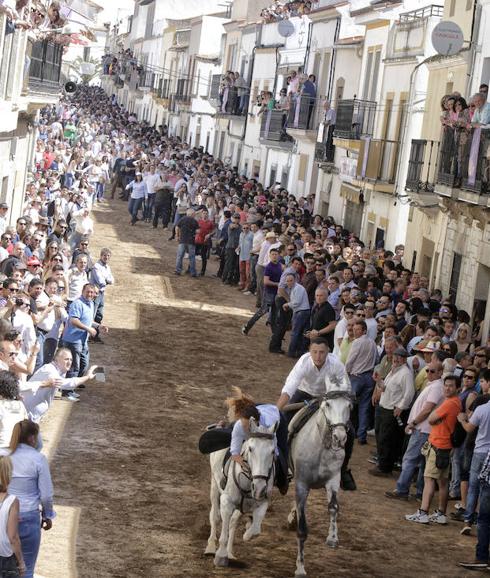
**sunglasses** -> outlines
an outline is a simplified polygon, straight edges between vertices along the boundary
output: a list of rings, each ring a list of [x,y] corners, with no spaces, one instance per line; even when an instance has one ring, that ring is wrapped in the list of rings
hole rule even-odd
[[[9,292],[17,292],[18,290],[18,288],[8,288]]]
[[[476,356],[474,357],[485,358],[486,356],[486,354],[484,353],[478,353],[474,355]]]
[[[22,226],[26,226],[28,224],[25,222],[19,222],[18,225]]]
[[[12,240],[12,237],[8,236],[9,237],[3,237],[3,240],[8,241]]]
[[[437,370],[433,369],[429,369],[428,368],[427,373],[434,374],[432,373],[437,373]]]
[[[477,376],[470,374],[465,374],[464,373],[463,378],[473,379]]]
[[[63,292],[65,290],[65,286],[58,286],[57,291],[59,292]]]

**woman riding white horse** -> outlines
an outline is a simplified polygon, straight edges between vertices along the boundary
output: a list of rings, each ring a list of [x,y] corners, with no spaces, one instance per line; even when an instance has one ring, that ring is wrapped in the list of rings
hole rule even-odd
[[[215,566],[227,566],[229,559],[233,559],[233,545],[235,528],[242,513],[252,514],[252,520],[243,536],[245,542],[260,534],[262,521],[266,513],[274,481],[274,463],[278,452],[276,434],[280,421],[280,415],[276,405],[256,405],[251,397],[245,394],[238,388],[234,388],[234,396],[226,400],[230,421],[235,421],[231,435],[231,463],[225,476],[223,462],[227,449],[210,453],[210,463],[212,475],[210,497],[211,501],[210,520],[211,530],[205,554],[210,555],[215,554]],[[217,551],[216,549],[217,528],[221,513],[222,528]]]

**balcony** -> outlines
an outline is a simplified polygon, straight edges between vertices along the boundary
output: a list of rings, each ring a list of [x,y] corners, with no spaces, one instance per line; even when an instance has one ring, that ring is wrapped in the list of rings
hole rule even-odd
[[[447,197],[464,202],[490,207],[490,189],[489,185],[490,173],[490,129],[474,128],[465,133],[446,127],[441,133],[441,142],[413,140],[406,186],[406,191],[419,192],[433,192],[440,196]]]
[[[373,135],[377,102],[354,99],[349,100],[340,100],[337,106],[336,127],[334,133],[334,138],[349,140],[360,140],[360,138]]]
[[[357,167],[357,179],[364,182],[376,183],[376,189],[382,192],[393,192],[393,185],[395,181],[398,160],[399,148],[399,142],[385,139],[374,139],[366,138],[361,141]]]
[[[222,91],[222,75],[213,75],[211,81],[209,93],[208,97],[212,104],[216,109],[216,116],[229,116],[246,117],[248,110],[250,91],[250,87],[246,86],[237,88],[231,87],[227,87]],[[237,92],[243,92],[240,96]]]
[[[439,155],[439,142],[434,140],[414,139],[412,143],[408,167],[407,178],[405,186],[406,191],[418,193],[430,193],[434,192],[435,184],[435,178],[437,174],[437,166]]]
[[[316,142],[317,138],[317,130],[319,125],[318,112],[320,107],[317,106],[318,99],[303,95],[292,100],[288,115],[287,131],[297,140]]]
[[[53,43],[46,41],[38,41],[33,43],[30,58],[30,63],[28,80],[29,92],[55,94],[61,91],[60,82],[63,48],[61,45]]]
[[[293,144],[293,139],[286,133],[285,126],[287,116],[284,111],[278,110],[266,110],[261,116],[260,141],[266,141],[272,145],[274,144],[280,148],[291,148]]]

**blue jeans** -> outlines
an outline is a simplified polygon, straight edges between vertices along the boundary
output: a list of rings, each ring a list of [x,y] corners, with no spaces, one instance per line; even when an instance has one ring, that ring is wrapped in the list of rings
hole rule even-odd
[[[290,342],[288,350],[288,355],[293,356],[301,355],[305,349],[305,340],[303,333],[308,329],[310,321],[310,310],[302,310],[294,313],[292,319],[292,329]]]
[[[104,301],[105,291],[99,291],[99,293],[95,299],[94,302],[94,321],[97,323],[101,323],[103,319],[104,305]]]
[[[16,557],[13,553],[11,557],[0,557],[0,578],[19,578],[19,574],[18,569]]]
[[[451,479],[450,483],[449,488],[450,495],[455,496],[460,496],[461,470],[462,462],[464,455],[464,444],[457,448],[454,448],[451,460]]]
[[[177,251],[176,266],[176,272],[180,274],[182,271],[182,265],[185,254],[187,252],[189,256],[190,271],[192,276],[197,276],[196,270],[195,251],[195,244],[189,244],[179,243]]]
[[[417,495],[421,496],[423,492],[423,487],[424,483],[423,476],[425,459],[421,452],[421,448],[428,439],[429,434],[423,433],[417,430],[413,430],[406,450],[403,456],[402,469],[396,485],[397,493],[401,495],[408,495],[413,475],[417,467],[419,468],[419,473],[417,481]]]
[[[88,344],[79,342],[72,343],[62,341],[59,346],[67,348],[71,351],[73,359],[71,368],[66,375],[67,378],[80,377],[88,370],[90,358]]]
[[[22,551],[26,567],[26,573],[24,574],[24,578],[33,578],[35,566],[40,546],[41,536],[41,517],[39,511],[30,511],[32,512],[20,513],[19,516],[19,536],[20,538]]]
[[[65,175],[64,186],[70,189],[72,188],[74,181],[74,177],[73,173],[66,172]]]
[[[96,199],[99,201],[103,198],[104,194],[105,187],[104,183],[97,182],[96,185],[95,190],[96,188]]]
[[[144,219],[151,219],[153,215],[153,209],[155,204],[155,200],[156,194],[149,194],[145,200],[144,205],[143,214],[144,212]]]
[[[480,495],[479,510],[477,522],[477,533],[476,558],[478,561],[487,562],[490,560],[489,550],[490,540],[490,486],[482,481],[480,488]]]
[[[137,215],[143,204],[144,198],[137,198],[139,199],[130,198],[128,204],[128,211],[131,215],[132,217],[131,224],[135,224],[137,220]]]
[[[358,423],[357,438],[363,442],[367,440],[367,432],[369,424],[370,409],[371,399],[374,387],[374,382],[372,376],[372,370],[358,375],[349,375],[353,391],[356,397],[358,405]]]
[[[471,464],[468,492],[464,517],[465,522],[469,523],[473,523],[480,490],[480,483],[479,476],[482,466],[487,454],[485,453],[478,453],[474,452]]]
[[[275,294],[271,294],[264,292],[261,306],[245,325],[246,331],[248,333],[260,318],[264,316],[267,313],[269,313],[269,322],[272,324],[275,313],[274,311],[275,307]]]

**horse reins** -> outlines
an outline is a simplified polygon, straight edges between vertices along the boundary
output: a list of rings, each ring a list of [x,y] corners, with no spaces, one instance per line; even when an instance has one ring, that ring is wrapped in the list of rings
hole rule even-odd
[[[244,515],[243,505],[246,498],[250,499],[255,500],[252,496],[251,488],[247,490],[242,487],[237,479],[236,462],[233,462],[233,469],[232,473],[234,482],[241,492],[240,511]],[[268,475],[255,475],[249,476],[243,467],[240,473],[242,475],[252,484],[254,480],[264,480],[268,483],[274,471],[274,464],[275,460],[273,460]],[[255,432],[249,435],[249,438],[264,439],[268,439],[273,440],[275,435],[263,432]],[[244,460],[249,470],[247,461]]]

